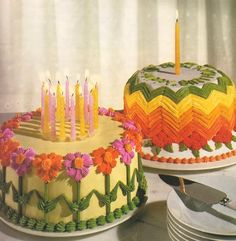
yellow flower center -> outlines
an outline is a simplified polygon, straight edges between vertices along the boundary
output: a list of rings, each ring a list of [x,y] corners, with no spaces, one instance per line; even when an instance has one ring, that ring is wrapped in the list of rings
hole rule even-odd
[[[20,153],[16,158],[16,163],[19,165],[21,165],[23,162],[25,158],[25,155],[22,153]]]
[[[74,161],[74,167],[78,169],[83,167],[83,165],[84,163],[82,158],[81,157],[77,157]]]
[[[112,158],[113,158],[112,153],[108,152],[105,152],[104,156],[104,160],[107,162],[111,162]]]
[[[51,159],[47,158],[43,160],[42,163],[42,167],[44,171],[45,169],[45,171],[50,169],[50,168],[52,164],[52,163]]]
[[[130,144],[125,144],[124,147],[126,151],[127,152],[131,152],[132,150],[132,145]]]

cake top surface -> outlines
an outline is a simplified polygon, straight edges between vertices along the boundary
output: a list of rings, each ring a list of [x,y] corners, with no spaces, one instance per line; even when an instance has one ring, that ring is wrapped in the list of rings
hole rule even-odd
[[[220,91],[226,93],[226,87],[234,84],[222,71],[218,70],[212,66],[208,65],[198,65],[194,63],[181,63],[181,71],[180,75],[175,75],[174,63],[169,62],[159,65],[150,65],[134,73],[128,81],[129,91],[132,95],[132,93],[137,91],[141,91],[146,99],[146,100],[150,100],[154,98],[159,95],[165,95],[172,99],[173,101],[178,102],[187,95],[192,93],[200,96],[204,98],[208,97],[212,90]]]
[[[50,140],[46,140],[42,139],[39,131],[40,127],[40,123],[39,119],[35,118],[35,117],[31,120],[27,122],[22,122],[18,129],[14,130],[15,133],[14,138],[15,140],[19,141],[22,147],[27,148],[31,147],[38,153],[48,153],[53,152],[62,155],[66,155],[67,153],[71,153],[75,152],[79,150],[84,153],[88,153],[99,147],[105,147],[109,146],[111,142],[120,137],[123,132],[123,128],[119,125],[122,123],[112,120],[110,117],[104,116],[99,116],[99,128],[95,132],[93,136],[88,137],[78,140],[71,142],[67,141],[59,142],[54,142]]]

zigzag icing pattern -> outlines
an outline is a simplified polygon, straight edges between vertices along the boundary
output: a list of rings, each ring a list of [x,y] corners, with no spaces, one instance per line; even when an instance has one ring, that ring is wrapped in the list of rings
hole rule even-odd
[[[149,90],[150,80],[147,80],[147,86],[142,78],[142,83],[137,79],[138,75],[138,71],[133,75],[125,86],[124,95],[124,109],[126,114],[132,119],[139,123],[145,136],[149,138],[154,136],[158,137],[159,133],[165,133],[172,143],[178,143],[182,141],[185,136],[189,136],[195,131],[207,140],[211,140],[222,127],[232,130],[235,124],[235,97],[236,95],[235,88],[231,80],[223,73],[214,69],[217,73],[217,77],[208,77],[207,83],[202,84],[202,87],[190,85],[182,87],[175,92],[170,88],[164,85],[157,89]]]

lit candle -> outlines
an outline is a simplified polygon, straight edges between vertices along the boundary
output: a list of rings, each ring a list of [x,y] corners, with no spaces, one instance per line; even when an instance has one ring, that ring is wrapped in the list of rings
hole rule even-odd
[[[178,10],[176,10],[176,15],[175,32],[175,71],[176,75],[179,75],[180,73],[180,28],[178,18]]]
[[[76,121],[79,121],[79,107],[80,101],[79,103],[80,95],[80,87],[79,82],[78,80],[75,86],[75,113]]]
[[[88,82],[86,77],[84,84],[84,114],[86,123],[90,122],[89,121],[88,104],[89,106],[89,97]]]
[[[74,94],[72,94],[71,101],[70,117],[71,123],[71,140],[74,141],[76,140],[76,127],[75,123],[76,125],[75,116],[75,107],[74,98]]]
[[[60,140],[63,140],[61,141],[65,140],[65,135],[66,137],[65,130],[65,100],[63,94],[62,94],[60,98],[59,106],[60,120]]]
[[[54,92],[53,95],[51,97],[51,101],[50,116],[51,132],[51,139],[54,140],[55,140],[56,136],[56,119],[55,115],[56,107],[56,97]]]
[[[85,135],[85,125],[84,110],[84,99],[82,95],[80,95],[79,99],[80,103],[79,108],[79,112],[80,128],[80,135],[83,136]]]
[[[48,91],[46,91],[44,101],[45,99],[44,104],[44,118],[43,131],[43,135],[44,135],[48,136],[46,135],[50,134],[49,116],[49,98]]]
[[[91,92],[89,95],[89,135],[93,135],[94,131],[94,105],[93,96]]]
[[[56,105],[57,103],[56,107],[57,105],[56,114],[56,120],[59,121],[60,121],[60,114],[59,105],[60,107],[61,94],[62,92],[60,82],[58,81],[56,92],[56,103],[57,101]]]
[[[69,113],[70,109],[69,104],[70,100],[69,99],[69,81],[68,76],[66,76],[66,80],[65,93],[66,103],[65,108],[66,106],[65,112],[66,110],[65,115],[66,113],[66,118],[68,121],[69,117]]]
[[[43,126],[44,118],[43,119],[44,115],[44,103],[45,99],[44,101],[45,95],[45,85],[43,81],[41,88],[41,130],[43,130]]]
[[[97,129],[98,127],[98,121],[99,123],[98,118],[98,107],[99,109],[98,102],[98,86],[96,82],[95,88],[93,89],[93,93],[94,109],[94,128]]]

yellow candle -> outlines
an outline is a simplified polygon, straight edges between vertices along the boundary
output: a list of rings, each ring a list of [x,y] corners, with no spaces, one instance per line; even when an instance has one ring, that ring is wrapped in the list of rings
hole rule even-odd
[[[97,129],[98,127],[99,122],[98,119],[98,107],[99,109],[98,102],[98,87],[96,83],[94,90],[93,88],[93,94],[94,108],[93,106],[94,116],[93,114],[94,118],[94,128]]]
[[[79,115],[80,107],[79,109],[80,101],[79,103],[80,95],[80,86],[78,82],[78,80],[75,86],[75,113],[76,121],[79,121]]]
[[[63,95],[62,94],[59,102],[59,112],[60,128],[60,140],[65,140],[66,135],[65,130],[65,100]]]
[[[178,18],[178,11],[176,11],[176,15],[175,32],[175,71],[176,75],[179,75],[180,73],[180,28]]]
[[[61,97],[61,93],[62,93],[60,82],[58,81],[56,92],[56,99],[57,103],[56,114],[56,120],[59,121],[60,121],[60,111],[59,109]]]
[[[80,128],[80,135],[83,136],[85,135],[85,126],[84,111],[84,100],[83,96],[80,95],[79,98],[80,105],[79,106],[79,112]]]
[[[45,94],[44,105],[44,115],[43,122],[44,120],[43,129],[43,135],[48,135],[50,133],[49,118],[49,97],[48,92],[47,90]]]

